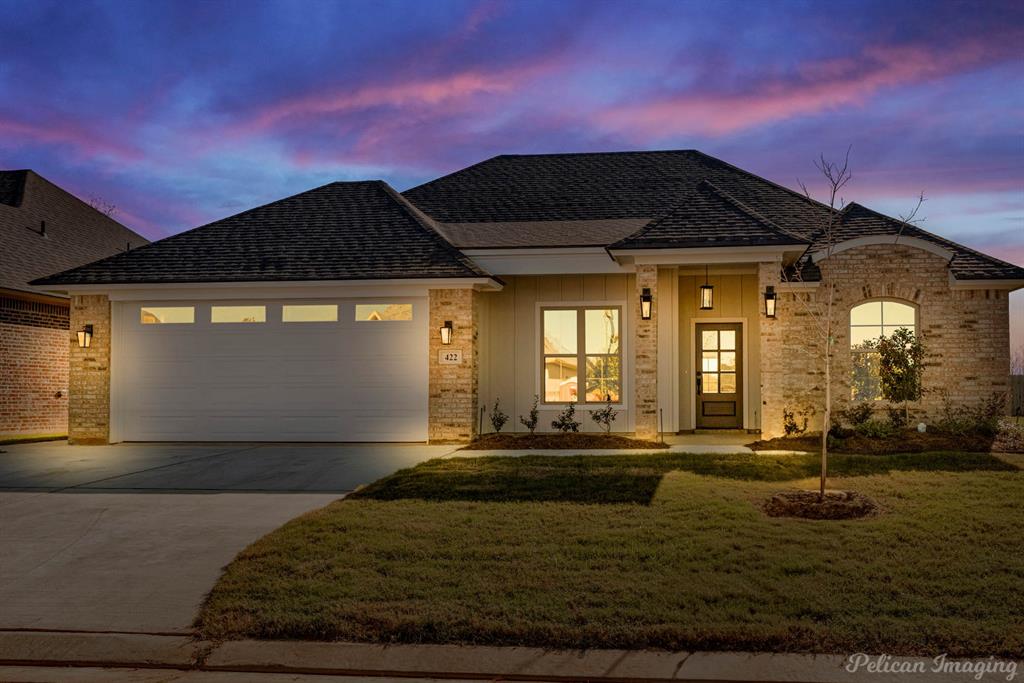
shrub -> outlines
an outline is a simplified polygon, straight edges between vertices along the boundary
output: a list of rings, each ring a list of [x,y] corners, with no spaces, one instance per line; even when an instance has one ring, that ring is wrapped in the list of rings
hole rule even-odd
[[[566,407],[551,424],[553,429],[563,432],[579,432],[580,422],[575,420],[575,402],[570,402]]]
[[[490,414],[490,421],[496,433],[499,433],[510,417],[500,409],[500,399],[496,399],[494,406]]]
[[[954,404],[950,399],[947,392],[943,399],[942,415],[937,426],[940,431],[955,435],[978,434],[988,436],[994,436],[999,433],[1001,418],[1005,415],[1007,397],[1005,393],[996,392],[978,406],[971,407]]]
[[[538,408],[539,398],[536,394],[533,399],[532,405],[527,418],[525,418],[521,415],[518,420],[529,429],[530,435],[534,435],[539,419],[539,413]]]
[[[877,420],[869,420],[856,427],[856,432],[864,437],[873,438],[888,438],[894,435],[895,432],[892,425],[888,422]]]
[[[796,434],[803,434],[807,429],[808,416],[803,413],[799,413],[803,420],[803,424],[797,422],[797,413],[794,411],[789,411],[783,408],[782,411],[782,428],[786,436],[792,436]]]
[[[613,409],[611,401],[608,401],[607,405],[603,408],[599,410],[589,411],[592,420],[599,425],[606,434],[610,433],[611,423],[616,419],[617,411]]]
[[[845,409],[837,411],[837,418],[839,422],[845,423],[854,428],[865,423],[871,419],[874,411],[874,405],[870,402],[864,401],[859,403],[851,405]]]
[[[909,419],[905,409],[897,406],[889,406],[887,409],[887,413],[890,425],[895,430],[901,430],[907,426]]]

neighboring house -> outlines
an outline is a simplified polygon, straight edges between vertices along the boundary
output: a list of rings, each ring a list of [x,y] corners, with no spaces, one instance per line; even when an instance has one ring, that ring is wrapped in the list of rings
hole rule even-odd
[[[47,274],[91,262],[148,243],[145,239],[30,170],[0,171],[0,437],[27,435],[58,435],[67,433],[68,397],[69,301],[67,296],[30,285],[30,281]]]
[[[867,340],[906,326],[923,336],[930,350],[924,383],[970,405],[1008,388],[1008,293],[1024,285],[1024,270],[854,204],[836,215],[839,237],[831,258],[824,258],[822,228],[828,209],[797,193],[696,151],[499,156],[399,194],[380,181],[331,184],[33,283],[73,295],[72,329],[93,329],[90,348],[73,347],[71,413],[71,439],[77,443],[133,440],[448,441],[472,438],[482,420],[480,409],[498,399],[514,417],[527,412],[535,394],[540,397],[542,429],[573,399],[586,429],[595,429],[585,412],[610,400],[620,411],[615,428],[647,437],[663,431],[721,428],[760,430],[769,437],[782,431],[784,409],[800,411],[823,390],[812,320],[801,302],[816,297],[822,272],[831,268],[837,281],[836,403],[877,397]],[[936,415],[943,400],[938,391],[929,393],[917,411],[927,419]],[[771,292],[777,296],[774,318],[765,309]]]

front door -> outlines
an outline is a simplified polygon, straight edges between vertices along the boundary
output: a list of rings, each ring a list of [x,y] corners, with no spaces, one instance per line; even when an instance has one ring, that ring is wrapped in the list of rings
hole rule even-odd
[[[742,329],[740,323],[701,323],[696,325],[696,428],[743,428],[742,347]]]

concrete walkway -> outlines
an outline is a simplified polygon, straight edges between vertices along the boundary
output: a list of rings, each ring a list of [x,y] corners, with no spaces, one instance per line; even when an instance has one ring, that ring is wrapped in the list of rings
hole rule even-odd
[[[937,672],[931,659],[898,658],[898,662],[922,666],[922,673],[871,672],[863,661],[853,672],[847,655],[821,655],[611,650],[562,651],[520,647],[483,647],[263,641],[196,642],[183,637],[101,634],[0,633],[0,680],[85,682],[117,680],[210,682],[259,681],[302,681],[338,677],[348,680],[468,680],[652,682],[662,681],[836,683],[966,683],[979,680],[1007,680],[1010,672],[1024,670],[1024,662],[980,659],[973,662],[1002,667],[978,679],[974,670],[957,673]]]

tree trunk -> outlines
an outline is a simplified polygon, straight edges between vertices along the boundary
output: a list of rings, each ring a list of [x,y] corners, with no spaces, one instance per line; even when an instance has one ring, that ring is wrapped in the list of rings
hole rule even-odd
[[[820,488],[819,496],[822,501],[825,495],[827,472],[827,443],[831,419],[831,378],[830,355],[827,351],[825,362],[825,407],[823,419],[821,449],[821,465]]]

